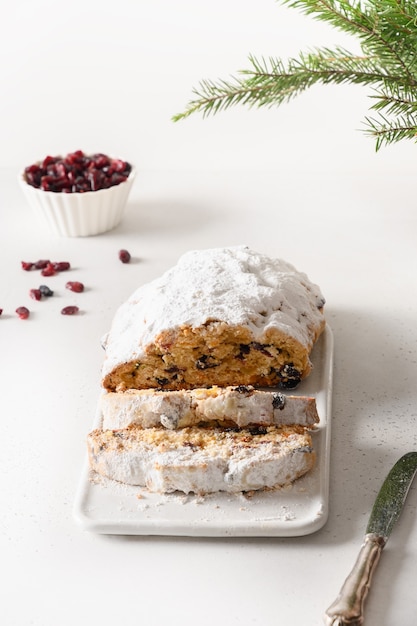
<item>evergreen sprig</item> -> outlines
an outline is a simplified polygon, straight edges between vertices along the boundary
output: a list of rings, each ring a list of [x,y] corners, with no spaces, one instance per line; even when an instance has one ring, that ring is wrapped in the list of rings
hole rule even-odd
[[[227,80],[203,80],[193,91],[194,96],[183,111],[172,118],[177,121],[198,112],[204,116],[217,113],[236,105],[244,105],[250,107],[271,107],[287,102],[315,84],[359,84],[371,87],[373,103],[370,108],[377,115],[365,118],[366,132],[375,138],[377,151],[380,147],[405,139],[416,139],[417,132],[417,0],[279,0],[284,4],[331,24],[335,28],[358,38],[362,54],[353,54],[341,47],[329,48],[318,48],[285,61],[271,57],[267,59],[249,55],[249,68],[242,70]]]

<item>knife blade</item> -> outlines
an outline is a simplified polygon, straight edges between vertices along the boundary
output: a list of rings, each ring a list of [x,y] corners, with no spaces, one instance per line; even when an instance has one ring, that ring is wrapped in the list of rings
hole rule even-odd
[[[346,579],[336,599],[325,613],[325,626],[360,626],[363,622],[363,614],[364,602],[369,590],[373,574],[378,563],[382,551],[403,508],[409,490],[417,470],[417,452],[409,452],[401,457],[392,468],[385,479],[374,503],[366,529],[365,536],[356,561],[350,573]]]

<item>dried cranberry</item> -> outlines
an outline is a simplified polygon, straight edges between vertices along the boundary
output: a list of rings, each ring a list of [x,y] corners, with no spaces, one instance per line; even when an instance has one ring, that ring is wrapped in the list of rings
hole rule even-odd
[[[61,314],[64,315],[73,315],[78,313],[79,309],[77,306],[72,305],[64,307],[61,311]]]
[[[79,150],[76,151],[72,153],[69,153],[66,157],[66,161],[71,164],[75,164],[82,163],[82,161],[85,155],[84,155],[83,151]]]
[[[41,300],[42,294],[40,290],[41,289],[30,289],[29,294],[32,299],[39,301]]]
[[[40,285],[39,290],[42,296],[48,297],[53,296],[53,292],[48,286],[44,285]]]
[[[91,165],[97,168],[102,168],[106,167],[110,165],[110,160],[108,156],[107,155],[98,153],[92,156],[92,160]]]
[[[218,366],[218,363],[211,361],[208,360],[210,359],[214,359],[213,355],[208,355],[204,354],[197,360],[195,364],[196,368],[200,370],[204,370],[214,368]]]
[[[34,264],[31,262],[29,262],[21,261],[21,266],[25,271],[29,271],[33,268]]]
[[[110,178],[110,182],[109,186],[115,186],[125,181],[126,179],[126,177],[122,174],[120,174],[116,172],[113,172]]]
[[[0,309],[0,315],[3,313],[3,309]]]
[[[16,309],[16,312],[20,319],[26,319],[28,318],[30,314],[29,310],[26,307],[22,306],[21,306]]]
[[[131,258],[131,257],[130,253],[126,250],[125,249],[121,249],[118,254],[120,261],[125,264],[130,262]]]
[[[115,171],[118,172],[124,172],[126,163],[119,159],[114,159],[112,164]]]
[[[70,263],[68,262],[56,262],[52,264],[55,271],[59,272],[64,271],[66,271],[70,269]]]
[[[43,269],[45,268],[51,263],[50,260],[44,260],[42,259],[37,261],[33,264],[35,269]]]
[[[68,281],[65,286],[71,291],[75,292],[80,293],[84,291],[84,287],[83,283],[76,281]]]
[[[25,176],[27,183],[35,187],[39,187],[42,173],[42,170],[40,166],[35,164],[25,168]]]
[[[283,410],[284,407],[286,402],[286,399],[284,394],[277,392],[278,393],[273,393],[272,398],[272,405],[274,410]]]
[[[251,386],[244,385],[240,385],[236,387],[235,386],[235,391],[236,391],[241,394],[245,394],[252,395],[254,390],[255,389]]]
[[[106,185],[106,177],[102,170],[96,170],[91,169],[87,175],[87,179],[90,184],[91,190],[94,191],[104,188]]]
[[[42,166],[45,170],[49,165],[56,163],[58,159],[58,157],[46,156],[44,160],[43,161]]]
[[[253,425],[255,426],[250,426],[248,429],[251,435],[257,436],[258,435],[266,435],[267,433],[268,432],[266,427],[265,426],[257,425]]]
[[[279,383],[282,388],[289,389],[295,388],[300,382],[301,378],[300,372],[294,367],[292,363],[284,365],[284,366],[279,373],[280,381]]]
[[[53,264],[52,263],[48,263],[45,268],[41,270],[41,275],[45,277],[49,277],[55,275],[56,273],[56,271]]]

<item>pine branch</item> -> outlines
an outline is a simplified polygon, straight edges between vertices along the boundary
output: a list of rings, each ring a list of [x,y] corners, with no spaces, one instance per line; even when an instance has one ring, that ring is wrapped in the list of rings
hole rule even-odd
[[[382,116],[379,120],[371,118],[365,118],[368,128],[365,132],[373,137],[376,141],[376,152],[384,145],[388,145],[406,139],[416,139],[417,133],[417,115],[411,116],[400,116],[394,123]]]
[[[280,59],[258,60],[253,56],[249,58],[252,68],[240,71],[239,76],[227,81],[223,80],[215,81],[204,80],[193,92],[196,98],[191,101],[184,112],[174,116],[174,122],[185,118],[198,111],[206,116],[239,104],[261,107],[279,105],[289,100],[315,84],[337,84],[350,83],[374,85],[394,85],[403,83],[402,75],[389,75],[375,63],[376,59],[371,57],[358,57],[341,48],[332,49],[324,48],[313,53],[303,54],[297,59],[290,59],[286,65]]]
[[[377,111],[384,111],[386,115],[401,116],[407,115],[410,116],[417,114],[417,102],[413,95],[407,95],[406,91],[404,93],[394,90],[389,93],[379,91],[374,95],[369,97],[376,100],[376,101],[371,108]]]
[[[317,19],[328,22],[337,29],[358,37],[364,51],[377,56],[388,66],[392,65],[401,67],[410,80],[416,83],[416,75],[410,69],[410,65],[415,65],[415,43],[417,35],[416,12],[415,4],[402,0],[369,0],[367,9],[362,8],[363,3],[359,0],[352,2],[345,0],[280,0],[292,8],[301,8],[305,14],[311,14]]]
[[[174,116],[172,120],[177,121],[199,112],[206,116],[239,104],[251,107],[269,107],[287,102],[297,95],[316,84],[355,84],[372,86],[375,94],[370,97],[375,100],[371,108],[379,113],[378,119],[366,118],[369,133],[376,139],[376,148],[407,138],[416,138],[417,131],[417,0],[280,0],[280,2],[330,24],[337,29],[357,37],[361,47],[362,55],[353,55],[339,46],[333,50],[324,48],[300,55],[284,63],[281,59],[249,57],[250,67],[226,80],[204,80],[193,91],[194,97],[188,104],[185,111]]]

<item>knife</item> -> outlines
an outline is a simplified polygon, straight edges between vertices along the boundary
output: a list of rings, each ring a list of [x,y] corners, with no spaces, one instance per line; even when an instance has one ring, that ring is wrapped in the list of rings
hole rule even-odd
[[[368,523],[365,536],[357,559],[350,573],[346,579],[336,599],[325,613],[325,625],[330,626],[360,626],[363,622],[363,612],[364,602],[370,587],[372,577],[379,560],[381,554],[395,523],[399,517],[417,469],[417,452],[409,452],[400,458],[395,464],[384,481],[375,501]]]

